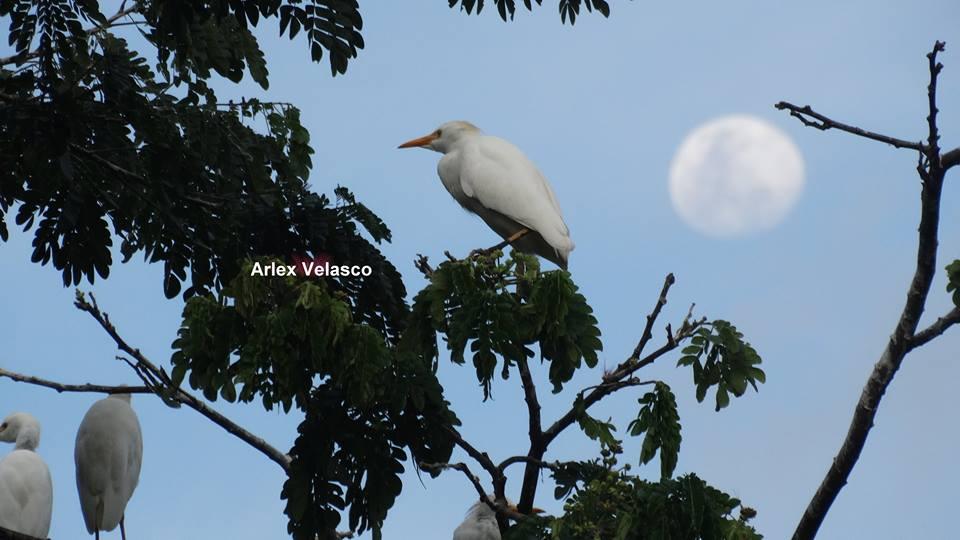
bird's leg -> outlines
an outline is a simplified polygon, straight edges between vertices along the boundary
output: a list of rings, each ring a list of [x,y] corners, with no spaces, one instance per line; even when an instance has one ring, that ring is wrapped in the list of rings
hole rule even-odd
[[[473,257],[479,255],[485,255],[504,248],[508,245],[512,245],[517,240],[521,238],[530,232],[528,228],[522,228],[501,242],[487,249],[478,249],[471,252],[470,256]]]
[[[121,531],[121,536],[122,540],[126,540],[125,529],[124,521],[125,519],[125,515],[123,515],[122,517],[121,515],[120,523],[119,523]]]

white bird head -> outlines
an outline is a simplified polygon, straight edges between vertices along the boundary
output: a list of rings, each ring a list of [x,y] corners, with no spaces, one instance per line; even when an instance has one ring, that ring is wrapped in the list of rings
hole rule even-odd
[[[0,426],[0,442],[14,442],[16,449],[35,450],[39,446],[40,434],[40,425],[36,418],[27,413],[20,412],[11,414],[5,418]]]
[[[480,500],[471,506],[467,513],[467,520],[473,519],[495,518],[495,512],[486,501]],[[518,507],[510,499],[506,499],[505,502],[506,509],[512,512],[519,512]],[[545,511],[535,507],[531,509],[531,513],[536,514],[542,513]],[[495,495],[489,493],[487,497],[490,502],[496,503]]]
[[[420,147],[427,148],[442,153],[447,153],[461,141],[469,137],[478,135],[481,133],[479,129],[471,123],[464,121],[451,121],[443,124],[433,132],[425,136],[417,138],[401,144],[398,148],[405,148]]]

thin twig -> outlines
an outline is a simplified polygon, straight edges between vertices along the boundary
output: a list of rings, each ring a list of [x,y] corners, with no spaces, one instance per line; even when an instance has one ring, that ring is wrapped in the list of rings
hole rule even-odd
[[[652,329],[654,324],[667,300],[667,296],[670,288],[676,281],[673,274],[669,273],[666,277],[656,304],[652,312],[646,318],[646,323],[640,339],[631,356],[634,359],[638,359],[642,353],[643,349],[652,337]]]
[[[510,465],[522,463],[535,463],[538,467],[556,471],[560,469],[562,463],[557,461],[551,462],[535,459],[525,455],[519,455],[510,457],[502,461],[498,466],[501,471],[505,471]]]
[[[952,326],[960,322],[960,308],[956,307],[923,330],[916,333],[909,341],[907,349],[909,351],[921,346],[941,335]]]
[[[816,112],[809,105],[801,107],[785,101],[781,101],[774,105],[776,109],[789,111],[790,115],[800,120],[804,125],[824,131],[835,129],[873,140],[889,144],[897,148],[906,148],[921,152],[925,152],[925,147],[922,143],[909,141],[877,133],[837,121]]]
[[[505,502],[505,498],[499,496],[492,500],[488,495],[478,477],[474,475],[466,464],[462,463],[428,463],[420,462],[419,467],[423,470],[427,471],[440,472],[450,469],[461,471],[470,481],[479,495],[480,501],[484,502],[499,515],[517,521],[523,521],[527,516],[507,506],[495,501],[501,501]]]
[[[622,381],[629,380],[635,372],[652,363],[667,353],[677,348],[685,340],[690,337],[707,322],[705,318],[689,322],[689,314],[671,340],[642,358],[638,358],[633,354],[621,363],[612,371],[604,374],[602,384],[582,390],[578,395],[583,410],[587,409],[624,386],[634,386],[634,384],[621,385]],[[646,336],[652,329],[666,300],[666,296],[675,280],[671,273],[665,280],[664,286],[652,311],[648,316],[643,335],[634,352],[643,350],[650,338]],[[543,443],[546,448],[561,433],[576,421],[579,413],[575,405],[543,432]]]
[[[33,376],[17,373],[0,368],[0,378],[6,378],[14,381],[47,388],[52,389],[60,393],[92,393],[115,394],[151,394],[154,392],[145,386],[104,385],[87,383],[83,384],[65,384]]]

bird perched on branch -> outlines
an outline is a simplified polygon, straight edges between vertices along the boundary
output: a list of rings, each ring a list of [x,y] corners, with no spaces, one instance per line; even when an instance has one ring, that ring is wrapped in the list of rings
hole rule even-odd
[[[40,438],[40,424],[32,415],[20,412],[9,415],[0,424],[0,441],[15,443],[14,450],[0,461],[0,527],[35,538],[46,538],[50,528],[53,496],[51,478],[48,467],[36,452]]]
[[[469,509],[463,522],[455,529],[452,540],[502,540],[495,512],[486,501],[480,500]],[[517,513],[517,507],[508,500],[506,504],[509,510]],[[532,513],[542,513],[541,509],[533,508]],[[492,502],[496,499],[492,495],[487,495],[488,499]]]
[[[142,461],[142,433],[137,417],[130,405],[131,394],[117,394],[95,402],[84,416],[77,434],[75,450],[76,474],[77,487],[86,528],[98,540],[100,531],[112,531],[120,524],[121,537],[125,540],[124,514],[126,506],[138,484]]]
[[[464,121],[452,121],[444,124],[430,134],[401,144],[399,148],[424,147],[444,154],[438,165],[438,173],[444,186],[457,202],[467,210],[480,216],[494,231],[520,251],[540,255],[566,270],[569,256],[574,247],[555,195],[547,180],[532,162],[514,145],[503,139],[483,134],[476,126]]]

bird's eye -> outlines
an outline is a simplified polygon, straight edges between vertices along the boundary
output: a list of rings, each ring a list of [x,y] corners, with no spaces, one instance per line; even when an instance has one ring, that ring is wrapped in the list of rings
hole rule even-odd
[[[441,137],[442,133],[442,132],[439,128],[435,133],[436,137]]]
[[[0,431],[5,430],[7,427],[7,423],[2,423],[4,424],[0,424]]]

